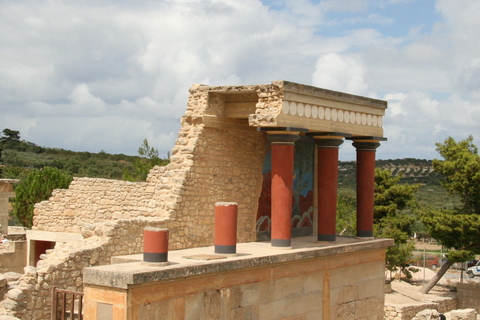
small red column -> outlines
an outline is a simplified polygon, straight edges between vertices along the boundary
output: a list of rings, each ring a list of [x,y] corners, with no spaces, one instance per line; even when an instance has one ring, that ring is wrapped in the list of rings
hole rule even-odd
[[[144,243],[143,262],[149,263],[164,264],[168,264],[168,248],[169,230],[164,228],[160,228],[146,227],[143,232],[144,238]]]
[[[293,177],[294,159],[294,142],[299,139],[298,132],[284,132],[281,134],[269,134],[269,139],[271,143],[272,163],[272,168],[271,172],[272,176],[271,189],[271,246],[281,248],[291,248],[292,210]]]
[[[230,202],[219,202],[215,204],[215,222],[214,231],[215,235],[214,238],[215,249],[215,253],[220,254],[236,254],[237,226],[238,203]]]
[[[318,162],[318,189],[317,193],[318,205],[318,230],[317,241],[336,241],[336,225],[337,203],[338,168],[338,152],[339,146],[343,143],[343,139],[339,138],[319,138],[315,137],[315,142],[317,146]]]
[[[353,145],[356,149],[357,155],[357,237],[373,237],[374,196],[375,170],[375,154],[376,150],[381,144],[377,141],[354,141]]]

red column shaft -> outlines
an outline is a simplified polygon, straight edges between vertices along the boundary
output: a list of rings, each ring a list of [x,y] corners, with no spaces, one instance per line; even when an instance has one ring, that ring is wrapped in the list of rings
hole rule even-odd
[[[215,249],[215,253],[220,254],[236,254],[237,226],[238,204],[230,202],[219,202],[215,204],[215,222],[214,231],[215,235],[214,238]]]
[[[280,144],[272,143],[271,147],[272,157],[272,166],[271,205],[272,214],[271,237],[271,245],[277,247],[291,247],[291,241],[292,198],[293,186],[293,174],[294,152],[294,144]]]
[[[338,178],[338,148],[334,147],[330,148],[326,147],[317,147],[318,157],[318,230],[318,241],[335,241],[336,239],[337,190]]]
[[[144,251],[143,255],[144,259],[144,262],[151,262],[155,263],[160,262],[168,262],[168,248],[169,230],[162,228],[156,228],[146,227],[143,232],[144,238]]]
[[[374,205],[374,193],[375,171],[375,149],[365,150],[367,149],[361,149],[357,147],[357,237],[373,237],[373,227]]]

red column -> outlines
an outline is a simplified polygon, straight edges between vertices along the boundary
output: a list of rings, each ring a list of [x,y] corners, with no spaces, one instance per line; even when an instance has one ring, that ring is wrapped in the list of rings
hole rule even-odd
[[[291,248],[292,208],[294,149],[294,142],[299,139],[298,134],[283,134],[269,134],[269,139],[271,143],[272,164],[271,201],[271,243],[272,247]]]
[[[233,202],[217,202],[215,205],[215,223],[214,228],[215,232],[214,237],[214,250],[216,254],[236,254],[237,228],[238,204]]]
[[[381,145],[376,141],[355,141],[352,145],[356,148],[357,156],[357,237],[373,237],[373,226],[374,204],[374,192],[375,170],[375,155],[376,149]]]
[[[338,164],[338,148],[343,143],[343,139],[327,138],[317,139],[316,137],[315,142],[317,144],[318,164],[318,189],[317,193],[318,205],[318,241],[336,241],[336,225],[337,203]]]
[[[144,238],[144,244],[143,261],[146,263],[153,263],[168,264],[168,248],[169,230],[164,228],[145,227],[143,232]]]

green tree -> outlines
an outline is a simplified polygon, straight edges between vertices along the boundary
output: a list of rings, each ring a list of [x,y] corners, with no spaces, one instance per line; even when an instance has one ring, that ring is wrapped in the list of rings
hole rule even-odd
[[[386,268],[392,272],[398,269],[410,279],[411,275],[408,270],[408,262],[415,247],[413,242],[409,241],[415,219],[410,208],[416,207],[415,193],[419,189],[420,185],[401,184],[400,182],[402,175],[393,176],[390,170],[376,168],[375,173],[374,224],[374,236],[382,238],[391,238],[395,240],[395,245],[387,249],[386,256]]]
[[[123,179],[129,181],[145,181],[147,177],[149,172],[154,166],[159,165],[166,165],[169,161],[160,159],[158,150],[150,146],[147,139],[144,139],[142,144],[139,148],[138,151],[140,158],[135,160],[132,171],[124,170]]]
[[[1,137],[0,136],[0,141],[3,145],[4,144],[11,142],[18,143],[20,142],[20,132],[15,130],[7,129],[7,128],[3,130],[3,133]]]
[[[434,170],[442,175],[441,184],[450,195],[456,195],[460,197],[461,204],[452,209],[436,209],[430,208],[420,211],[420,218],[430,232],[431,236],[439,241],[443,246],[454,250],[447,254],[447,261],[432,279],[420,289],[421,293],[428,293],[451,266],[456,262],[462,262],[472,258],[475,253],[480,253],[480,158],[477,147],[473,143],[473,136],[458,142],[450,137],[442,143],[436,143],[437,150],[444,160],[434,159],[433,164]]]
[[[23,226],[31,229],[33,222],[33,217],[34,205],[39,202],[46,200],[50,197],[54,189],[63,189],[68,188],[72,180],[71,176],[62,172],[58,169],[50,167],[46,167],[41,170],[33,169],[28,176],[19,183],[15,190],[16,196],[12,203],[14,212],[14,214]]]

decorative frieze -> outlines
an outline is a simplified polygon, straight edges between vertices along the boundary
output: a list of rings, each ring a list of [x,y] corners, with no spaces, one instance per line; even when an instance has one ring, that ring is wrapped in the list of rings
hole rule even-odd
[[[323,120],[342,123],[381,128],[383,124],[382,116],[364,112],[351,111],[338,108],[334,108],[318,105],[305,104],[300,102],[290,101],[284,100],[282,104],[282,114],[286,115],[295,116],[302,118]]]

